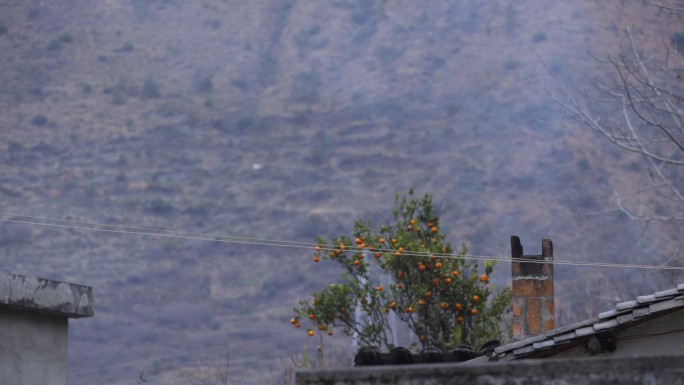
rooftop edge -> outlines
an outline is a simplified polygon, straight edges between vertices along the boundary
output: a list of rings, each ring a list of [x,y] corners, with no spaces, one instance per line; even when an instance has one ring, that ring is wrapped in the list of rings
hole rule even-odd
[[[87,286],[41,278],[27,276],[3,272],[0,272],[0,307],[10,307],[16,309],[73,318],[92,317],[94,313],[92,288]]]

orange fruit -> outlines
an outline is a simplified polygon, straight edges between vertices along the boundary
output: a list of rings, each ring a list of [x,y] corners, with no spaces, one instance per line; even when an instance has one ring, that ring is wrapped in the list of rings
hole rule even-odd
[[[480,280],[483,282],[487,282],[488,280],[488,279],[487,275],[484,274],[480,276]]]
[[[452,282],[452,279],[448,277],[446,279],[445,277],[445,282],[449,284]]]
[[[317,256],[316,255],[313,259],[314,262],[316,263],[320,261],[320,258]]]
[[[435,233],[439,230],[438,229],[437,227],[431,227],[431,232]]]
[[[361,261],[357,259],[356,260],[355,259],[353,263],[355,266],[359,266],[361,262],[359,262]]]
[[[321,250],[321,246],[320,245],[316,245],[315,249],[316,251],[320,251]]]
[[[383,286],[380,285],[376,287],[376,289],[378,292],[382,292],[384,290]]]
[[[396,239],[392,238],[391,242],[394,244],[396,244],[398,241]]]
[[[410,306],[406,309],[406,313],[414,313],[415,311],[415,309],[411,306]]]
[[[435,268],[438,269],[442,267],[444,265],[440,262],[436,262],[435,264]]]
[[[396,301],[395,303],[394,301],[390,303],[389,306],[392,309],[396,309],[397,306]]]
[[[458,271],[452,271],[452,276],[457,277],[458,277],[459,273]]]
[[[383,244],[387,242],[386,241],[385,238],[381,238],[380,237],[379,242]]]
[[[315,315],[313,314],[309,314],[308,316],[310,320],[311,320],[315,319]]]
[[[478,310],[476,309],[471,309],[471,313],[472,315],[476,315],[478,314]]]
[[[333,332],[334,331],[330,330],[326,333],[330,336],[334,335],[333,334]]]
[[[382,255],[381,253],[377,252],[375,254],[374,252],[374,256],[376,259],[380,259]]]
[[[411,225],[414,225],[418,222],[414,219],[411,219],[410,222]]]
[[[434,278],[432,282],[434,286],[435,285],[436,286],[440,284],[440,280],[438,278]]]
[[[340,243],[339,246],[341,250],[343,250],[347,247],[342,243]]]
[[[425,271],[427,267],[426,266],[426,265],[421,263],[418,267],[420,271]]]
[[[457,318],[457,322],[459,323],[463,323],[464,322],[464,318],[462,316],[458,316]]]
[[[398,273],[397,271],[397,278],[403,278],[405,277],[405,273],[403,271],[399,271]]]
[[[460,303],[457,303],[454,305],[457,310],[460,311],[464,308],[463,307]]]
[[[439,306],[442,310],[446,310],[448,307],[448,306],[445,302],[441,302],[439,305]]]
[[[301,324],[297,322],[298,323],[296,323],[293,325],[297,328],[300,328],[301,326]]]
[[[480,298],[479,297],[478,295],[474,295],[473,298],[473,300],[474,302],[478,302]]]
[[[363,243],[363,241],[359,238],[355,238],[355,242],[357,245]]]
[[[426,290],[424,294],[425,297],[427,298],[431,298],[432,296],[432,292],[430,290]]]
[[[318,325],[318,329],[322,331],[326,330],[326,327],[323,325]]]
[[[291,318],[290,323],[293,324],[293,325],[297,323],[297,319],[295,318]]]
[[[401,251],[396,251],[395,254],[397,257],[401,256]]]
[[[418,302],[419,305],[424,306],[426,303],[427,302],[423,299],[419,299]]]
[[[313,337],[315,334],[316,333],[312,330],[308,330],[307,334],[311,337]]]
[[[404,285],[403,287],[403,284],[400,283],[396,285],[396,288],[399,289],[403,289]]]

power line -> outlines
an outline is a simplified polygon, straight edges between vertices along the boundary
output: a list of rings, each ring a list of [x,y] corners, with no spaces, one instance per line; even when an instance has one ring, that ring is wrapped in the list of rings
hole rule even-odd
[[[331,251],[338,250],[338,248],[314,243],[284,240],[278,240],[250,237],[210,234],[188,232],[155,228],[115,225],[55,218],[23,215],[4,212],[0,212],[0,216],[12,217],[17,219],[0,218],[0,222],[4,222],[78,230],[83,230],[133,235],[153,236],[215,242],[277,247],[282,247],[304,249],[311,249],[319,245],[321,251]],[[594,262],[573,261],[555,259],[551,261],[528,258],[521,258],[516,260],[530,263],[593,267],[622,268],[661,270],[684,270],[683,266],[673,266]],[[508,262],[513,260],[509,257],[486,256],[466,254],[466,255],[409,251],[403,250],[400,255],[415,257],[429,257]],[[375,251],[385,253],[395,253],[400,250],[387,248]],[[358,252],[366,252],[363,248],[348,246],[349,251]],[[35,220],[43,221],[58,222],[54,223],[39,222]]]

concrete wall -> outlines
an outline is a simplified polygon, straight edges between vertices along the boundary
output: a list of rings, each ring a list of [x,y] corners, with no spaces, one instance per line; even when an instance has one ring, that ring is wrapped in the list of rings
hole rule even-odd
[[[524,385],[614,384],[635,385],[639,384],[660,385],[684,385],[684,355],[674,356],[627,357],[604,357],[522,360],[501,363],[433,364],[356,368],[329,370],[303,370],[296,373],[296,384],[301,385],[323,384],[328,385],[382,385],[386,384],[409,385],[436,385],[440,384],[463,385],[469,384],[486,385]]]
[[[0,272],[0,385],[67,385],[67,363],[68,318],[93,317],[93,302],[92,289],[85,286],[33,277]]]
[[[10,309],[2,309],[0,316],[0,384],[25,385],[43,384],[48,385],[65,385],[67,377],[67,353],[68,319],[64,317],[39,314],[25,311]]]

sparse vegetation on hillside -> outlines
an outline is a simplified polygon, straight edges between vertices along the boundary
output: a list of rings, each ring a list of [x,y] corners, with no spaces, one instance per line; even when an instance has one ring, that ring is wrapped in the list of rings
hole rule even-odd
[[[581,129],[558,123],[567,119],[542,89],[538,56],[548,63],[552,73],[573,84],[599,83],[607,75],[584,54],[615,47],[622,33],[611,1],[533,2],[433,1],[429,2],[331,1],[196,1],[150,0],[44,2],[4,1],[0,8],[0,212],[56,218],[78,227],[82,222],[208,235],[224,235],[303,242],[350,232],[355,218],[381,218],[393,193],[412,185],[435,193],[443,236],[468,243],[474,254],[506,256],[511,233],[531,242],[547,234],[554,239],[560,259],[642,263],[644,255],[662,260],[674,252],[670,238],[681,235],[681,228],[651,224],[645,230],[613,210],[605,196],[644,182],[636,161]],[[338,278],[339,264],[310,262],[300,250],[182,238],[160,237],[3,222],[0,231],[2,270],[93,285],[96,317],[71,323],[69,383],[76,385],[128,382],[144,363],[149,384],[167,368],[149,363],[155,360],[184,368],[208,359],[206,350],[230,341],[236,377],[244,384],[272,383],[269,368],[279,371],[284,353],[315,342],[287,324],[292,303]],[[582,320],[612,306],[614,297],[654,292],[663,282],[640,271],[591,270],[564,266],[556,269],[558,324]],[[671,42],[681,25],[659,22],[656,13],[635,1],[638,28],[646,34],[661,31],[644,52]],[[616,281],[628,283],[635,293],[614,292],[606,289]],[[507,274],[495,274],[489,285],[507,286]],[[348,345],[348,338],[337,332],[325,341]],[[546,41],[532,42],[538,32],[546,33]],[[194,354],[169,357],[170,351]]]

